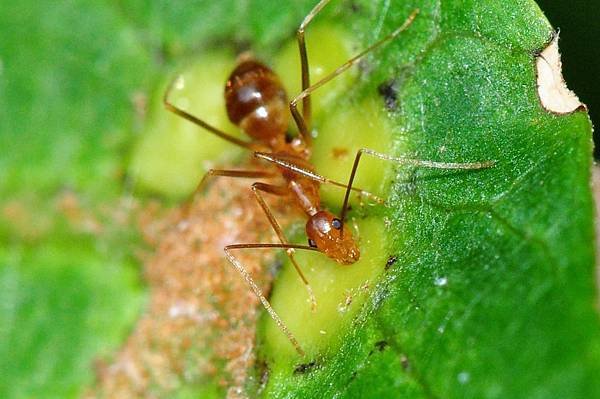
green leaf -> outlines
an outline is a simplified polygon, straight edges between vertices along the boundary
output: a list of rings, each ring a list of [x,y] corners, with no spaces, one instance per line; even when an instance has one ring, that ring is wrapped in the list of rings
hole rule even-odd
[[[307,314],[287,297],[298,279],[288,270],[276,284],[271,302],[301,341],[308,344],[309,359],[299,359],[284,344],[270,320],[265,320],[265,356],[271,372],[264,397],[594,397],[600,395],[599,334],[594,285],[593,218],[589,185],[591,161],[591,127],[587,115],[581,111],[559,117],[545,110],[537,97],[535,55],[550,42],[553,32],[533,3],[523,1],[509,5],[488,1],[417,5],[408,2],[375,12],[385,33],[400,25],[414,6],[422,9],[413,27],[399,40],[371,58],[371,72],[357,91],[373,97],[379,85],[394,80],[397,107],[391,110],[393,154],[412,158],[454,162],[494,160],[497,166],[490,170],[456,172],[397,167],[389,206],[380,222],[389,221],[390,231],[374,239],[387,239],[386,252],[377,265],[382,272],[389,255],[399,259],[380,282],[371,298],[353,322],[333,313],[325,324]],[[318,274],[307,273],[308,280],[317,281],[315,290],[343,301],[340,292],[357,285],[338,279],[320,279]],[[338,160],[316,158],[317,170],[336,171]],[[311,270],[332,268],[330,261],[304,260]],[[333,330],[334,338],[319,338],[298,326],[328,333]],[[303,376],[292,371],[301,363],[313,365]],[[354,115],[365,109],[361,103],[347,112]],[[346,125],[337,131],[320,132],[339,136]],[[365,43],[376,40],[368,34]]]
[[[337,266],[319,257],[302,262],[317,270],[310,277],[321,307],[313,320],[305,308],[305,293],[286,265],[274,287],[272,303],[291,326],[296,324],[311,357],[300,360],[279,330],[263,319],[261,353],[271,370],[264,397],[599,397],[600,339],[593,281],[593,234],[589,171],[591,160],[591,126],[584,111],[558,116],[543,109],[536,92],[535,54],[551,41],[551,28],[533,1],[378,2],[333,2],[307,33],[311,62],[328,70],[400,25],[415,7],[422,9],[414,24],[400,38],[367,57],[360,70],[347,73],[319,93],[316,126],[320,134],[313,159],[318,169],[341,181],[347,179],[354,151],[363,144],[391,154],[451,162],[496,160],[494,169],[456,172],[396,167],[377,161],[361,166],[357,184],[391,198],[389,208],[371,207],[352,213],[359,226],[363,256],[361,266]],[[164,112],[158,103],[164,84],[185,64],[209,63],[214,47],[231,52],[250,43],[254,51],[281,71],[288,85],[294,88],[293,31],[315,1],[272,2],[268,1],[132,2],[80,2],[58,5],[27,1],[0,8],[0,147],[6,150],[0,158],[0,397],[76,397],[93,383],[92,363],[119,346],[140,309],[141,299],[132,256],[140,241],[130,225],[118,221],[105,209],[120,210],[120,198],[134,187],[173,196],[186,195],[203,172],[199,165],[226,147],[182,145],[189,133],[159,128]],[[104,228],[100,231],[73,221],[59,204],[73,192],[83,211]],[[180,157],[172,162],[156,161],[169,138]],[[221,392],[210,387],[182,387],[181,396]],[[340,193],[333,190],[322,194],[328,206],[339,209]],[[393,94],[395,106],[386,109],[379,87]],[[349,291],[354,301],[342,314],[337,305]],[[347,151],[346,157],[332,159],[332,150],[342,144]],[[149,116],[134,105],[150,97]],[[391,255],[398,259],[386,272],[385,265]],[[145,153],[143,142],[156,139]],[[342,53],[330,50],[337,40]],[[131,183],[122,181],[128,167]],[[200,99],[214,97],[209,89]],[[358,291],[368,279],[370,288]],[[236,152],[221,159],[235,159]]]

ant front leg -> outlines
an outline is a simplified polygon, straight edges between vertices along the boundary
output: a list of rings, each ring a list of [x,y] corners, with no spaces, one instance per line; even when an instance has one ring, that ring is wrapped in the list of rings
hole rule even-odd
[[[254,183],[252,186],[252,190],[259,204],[263,210],[277,235],[282,245],[290,245],[282,229],[259,191],[265,192],[280,196],[284,196],[288,194],[288,188],[261,183]],[[311,305],[311,311],[316,312],[317,303],[312,288],[294,257],[294,248],[291,247],[287,249],[286,253],[300,278],[304,284],[308,294]]]
[[[251,189],[257,201],[265,214],[282,245],[290,245],[281,227],[260,192],[265,192],[279,196],[284,196],[288,195],[288,188],[257,182],[252,184]],[[205,175],[199,184],[193,195],[195,195],[202,190],[208,179],[212,177],[254,178],[261,177],[274,177],[273,173],[266,171],[225,170],[214,170],[210,169]],[[317,303],[312,288],[294,257],[294,248],[289,248],[286,252],[291,262],[306,288],[311,306],[312,312],[316,311]]]
[[[211,125],[197,117],[178,107],[169,100],[169,96],[177,79],[174,79],[169,85],[164,93],[162,101],[165,108],[169,111],[207,130],[217,136],[235,145],[253,151],[259,149],[259,146],[254,143],[241,140]]]
[[[255,171],[241,170],[231,170],[209,169],[200,181],[196,188],[188,199],[186,213],[192,205],[193,205],[198,194],[201,193],[210,178],[215,177],[251,178],[268,178],[277,176],[273,173],[268,171],[259,170]]]
[[[421,160],[402,157],[395,157],[366,148],[362,148],[357,151],[347,186],[341,210],[340,220],[342,221],[342,227],[347,211],[347,207],[350,193],[359,163],[363,154],[368,155],[383,160],[411,166],[420,167],[451,170],[474,170],[488,168],[495,165],[495,161],[489,161],[466,163],[442,162],[427,160]]]
[[[226,246],[224,249],[226,256],[230,262],[241,275],[261,302],[265,309],[281,330],[292,344],[301,357],[306,355],[295,337],[290,331],[285,323],[272,307],[250,274],[244,266],[231,252],[232,250],[247,249],[255,249],[278,248],[289,250],[294,249],[317,251],[318,250],[309,246],[288,244],[236,244]]]

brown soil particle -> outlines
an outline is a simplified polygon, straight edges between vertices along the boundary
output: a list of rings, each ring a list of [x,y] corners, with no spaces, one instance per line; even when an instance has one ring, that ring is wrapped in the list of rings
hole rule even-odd
[[[171,397],[181,386],[217,380],[230,398],[244,397],[244,385],[250,368],[254,362],[255,327],[259,313],[259,302],[224,256],[223,247],[228,244],[239,243],[277,242],[271,227],[248,187],[253,182],[248,179],[216,178],[209,185],[204,195],[199,195],[191,205],[165,211],[155,204],[146,207],[139,216],[139,225],[147,243],[154,247],[154,252],[144,257],[144,274],[150,294],[146,310],[125,344],[111,363],[98,366],[98,382],[94,392],[88,392],[88,397],[129,398],[134,397],[154,398]],[[267,291],[271,281],[266,265],[274,260],[276,252],[268,250],[243,250],[236,253],[260,286]],[[285,225],[285,219],[293,219],[296,215],[278,198],[269,202],[276,216]],[[256,169],[257,165],[247,167]]]

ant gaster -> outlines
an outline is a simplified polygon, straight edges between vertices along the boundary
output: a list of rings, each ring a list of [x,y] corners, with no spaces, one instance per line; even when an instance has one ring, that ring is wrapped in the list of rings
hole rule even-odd
[[[364,148],[357,152],[347,185],[334,181],[317,173],[310,162],[312,140],[310,135],[311,115],[311,93],[359,62],[363,56],[396,37],[411,25],[419,10],[415,9],[402,25],[387,36],[367,48],[316,83],[310,84],[308,61],[304,37],[305,28],[331,0],[321,0],[304,19],[297,31],[301,65],[302,92],[289,102],[279,77],[266,65],[247,56],[243,57],[230,75],[225,86],[225,101],[229,119],[251,137],[251,141],[241,140],[209,124],[172,104],[168,99],[173,83],[164,94],[163,103],[168,110],[236,145],[252,151],[256,158],[275,164],[276,172],[264,170],[209,170],[194,193],[199,192],[208,178],[214,176],[222,176],[238,178],[262,178],[282,176],[286,185],[276,185],[256,182],[250,186],[257,201],[263,210],[279,239],[280,244],[232,244],[224,248],[227,258],[244,278],[270,315],[301,356],[305,354],[297,340],[269,303],[242,263],[231,253],[235,250],[275,248],[286,249],[287,254],[308,292],[312,308],[316,310],[316,302],[309,283],[294,257],[294,250],[319,251],[340,264],[349,265],[354,263],[360,258],[360,250],[350,231],[344,228],[350,190],[380,202],[384,202],[376,196],[352,185],[362,154],[369,155],[384,160],[416,166],[445,169],[478,169],[491,166],[494,162],[458,163],[437,162],[394,157]],[[290,244],[263,197],[262,193],[290,197],[307,215],[306,231],[309,245]],[[322,207],[319,191],[320,184],[328,184],[345,188],[345,195],[339,218]],[[285,140],[291,115],[298,127],[299,135],[291,140]],[[298,110],[298,101],[302,101],[302,115]]]

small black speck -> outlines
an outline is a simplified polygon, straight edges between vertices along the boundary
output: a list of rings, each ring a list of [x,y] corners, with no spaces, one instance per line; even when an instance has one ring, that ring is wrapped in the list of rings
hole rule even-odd
[[[383,340],[382,340],[375,343],[375,347],[381,352],[381,351],[385,350],[385,348],[389,346],[389,343],[387,341]]]
[[[351,1],[349,5],[350,9],[353,13],[357,13],[360,12],[362,7],[355,1]]]
[[[289,144],[290,143],[293,141],[295,137],[289,132],[286,132],[285,137],[285,142]]]
[[[397,98],[397,93],[396,82],[393,80],[382,83],[378,87],[378,93],[383,97],[386,108],[390,111],[396,110],[398,105]]]
[[[311,361],[312,362],[297,365],[294,370],[294,374],[304,374],[310,372],[316,366],[316,362],[315,361]]]
[[[389,257],[386,263],[385,268],[386,271],[393,265],[397,262],[397,256],[393,255]]]
[[[258,371],[259,379],[260,386],[262,387],[266,386],[267,382],[268,382],[270,373],[270,369],[268,363],[263,359],[259,359],[256,366]]]

